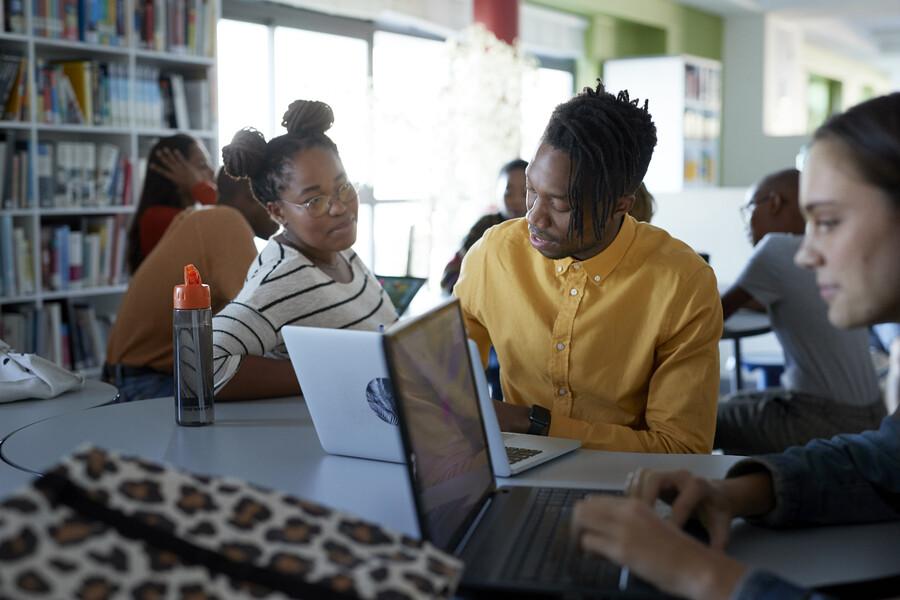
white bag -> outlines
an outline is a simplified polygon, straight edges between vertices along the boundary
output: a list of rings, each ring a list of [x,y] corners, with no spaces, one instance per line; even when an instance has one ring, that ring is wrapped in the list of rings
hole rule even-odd
[[[13,352],[10,346],[0,339],[0,403],[10,402],[25,399],[41,399],[52,398],[73,389],[80,389],[84,382],[84,377],[70,372],[35,354],[26,354]]]

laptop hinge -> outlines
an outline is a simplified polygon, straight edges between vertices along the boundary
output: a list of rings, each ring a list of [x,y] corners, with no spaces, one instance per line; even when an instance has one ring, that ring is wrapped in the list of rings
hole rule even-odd
[[[456,556],[461,556],[463,548],[464,548],[476,530],[480,522],[486,513],[494,498],[492,493],[484,503],[463,537],[455,548],[453,554]]]

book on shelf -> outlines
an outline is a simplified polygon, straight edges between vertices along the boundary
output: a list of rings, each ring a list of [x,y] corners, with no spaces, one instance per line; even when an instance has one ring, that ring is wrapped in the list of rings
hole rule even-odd
[[[39,120],[48,124],[70,124],[112,126],[126,126],[128,122],[128,78],[126,65],[114,62],[110,63],[93,60],[53,62],[48,64],[42,59],[38,59],[36,74],[37,96],[39,100]]]
[[[25,57],[19,57],[18,62],[10,89],[4,101],[4,112],[3,119],[12,121],[23,121],[28,119],[27,85],[26,85],[28,62]],[[3,61],[6,62],[15,63],[15,57],[9,57]],[[12,68],[7,73],[12,74]]]
[[[124,7],[122,0],[33,0],[32,5],[32,16],[33,34],[42,37],[114,46],[124,46],[126,33]],[[19,33],[24,33],[24,23]]]
[[[126,279],[124,255],[127,232],[125,215],[82,218],[73,224],[45,225],[41,227],[41,268],[44,290],[48,292],[122,284]]]
[[[102,366],[106,353],[106,344],[113,317],[97,314],[95,308],[89,304],[65,300],[44,303],[40,310],[30,306],[18,307],[0,312],[0,337],[17,351],[37,354],[67,369],[90,369]]]
[[[139,48],[188,55],[212,56],[215,27],[215,6],[211,0],[137,0],[134,11],[135,17],[134,30]]]
[[[76,142],[39,142],[38,147],[38,183],[40,206],[44,208],[72,208],[122,206],[131,204],[130,162],[125,154],[118,146],[108,143]]]
[[[2,283],[2,296],[12,297],[16,295],[15,269],[14,265],[17,259],[14,252],[13,219],[11,215],[0,215],[0,268],[2,268],[2,273],[0,273],[0,283]]]
[[[25,12],[23,0],[3,0],[5,16],[5,31],[18,34],[25,34]]]
[[[24,209],[33,207],[34,197],[32,186],[31,170],[32,168],[28,141],[16,139],[12,132],[7,132],[3,153],[4,165],[0,173],[0,190],[2,190],[2,201],[0,207],[7,209]]]

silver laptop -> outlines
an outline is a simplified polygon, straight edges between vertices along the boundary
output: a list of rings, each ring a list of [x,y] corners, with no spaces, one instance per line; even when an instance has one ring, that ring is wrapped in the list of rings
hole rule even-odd
[[[478,348],[474,341],[468,340],[469,350],[473,365],[473,371],[493,468],[495,475],[501,477],[507,477],[515,475],[581,447],[581,441],[569,439],[503,432],[501,431],[491,397],[485,372],[480,362]]]
[[[382,334],[374,332],[286,326],[282,331],[287,349],[322,448],[332,454],[402,463],[405,462],[399,431],[396,404],[384,357]],[[521,434],[501,433],[475,343],[470,341],[470,357],[478,386],[478,399],[485,417],[485,433],[488,439],[495,475],[506,477],[517,474],[575,449],[581,445],[579,441]]]

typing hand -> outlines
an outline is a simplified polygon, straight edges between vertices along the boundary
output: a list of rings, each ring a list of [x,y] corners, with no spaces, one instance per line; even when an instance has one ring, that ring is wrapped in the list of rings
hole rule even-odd
[[[589,497],[575,505],[573,513],[572,526],[583,550],[598,554],[630,570],[665,591],[678,596],[709,599],[730,597],[746,569],[743,565],[689,536],[672,520],[660,518],[652,507],[639,498],[623,498],[605,495]]]
[[[672,506],[671,521],[678,527],[683,527],[691,516],[696,516],[707,530],[710,541],[710,546],[716,549],[724,549],[728,539],[731,521],[737,514],[720,481],[707,480],[696,476],[685,470],[675,471],[655,471],[647,469],[639,469],[629,475],[625,491],[626,495],[638,500],[652,510],[657,498],[661,499]]]

